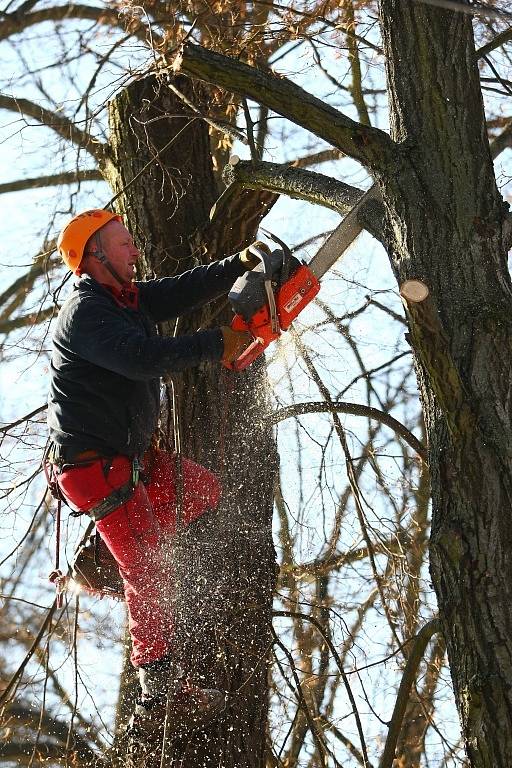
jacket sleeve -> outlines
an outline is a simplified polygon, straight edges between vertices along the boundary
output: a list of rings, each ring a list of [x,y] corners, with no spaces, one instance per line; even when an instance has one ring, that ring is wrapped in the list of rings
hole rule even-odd
[[[243,266],[238,254],[223,260],[214,262],[208,265],[196,267],[177,276],[137,283],[141,302],[156,323],[174,318],[203,305],[228,292],[235,280],[245,272],[247,268]]]
[[[156,336],[148,338],[143,329],[138,327],[112,304],[92,299],[82,301],[64,324],[62,338],[67,340],[68,349],[63,351],[76,355],[80,358],[132,380],[148,380],[157,378],[167,373],[177,372],[205,361],[219,361],[223,353],[222,333],[218,329],[202,331],[173,338]],[[53,340],[56,347],[63,343],[58,336]]]

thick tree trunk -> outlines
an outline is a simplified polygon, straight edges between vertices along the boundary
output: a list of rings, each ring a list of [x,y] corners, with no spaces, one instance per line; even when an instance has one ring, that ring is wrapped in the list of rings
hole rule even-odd
[[[271,603],[275,574],[275,557],[271,534],[272,503],[276,453],[268,418],[267,380],[262,364],[241,375],[235,375],[218,365],[205,365],[173,378],[183,454],[209,467],[222,478],[223,496],[218,510],[194,524],[173,542],[176,604],[175,651],[196,681],[228,691],[228,705],[225,715],[205,732],[190,735],[185,744],[173,744],[174,756],[183,767],[259,768],[263,767],[267,710],[267,663],[270,644]],[[144,277],[172,275],[198,262],[224,257],[222,241],[215,253],[205,253],[199,232],[208,221],[209,210],[218,195],[212,170],[208,132],[204,123],[190,115],[165,84],[148,77],[124,90],[110,106],[112,161],[109,173],[113,190],[120,190],[159,151],[158,160],[120,196],[118,202],[144,254],[143,269]],[[181,320],[177,332],[191,332],[204,325],[219,325],[228,321],[230,312],[219,304],[214,322],[209,321],[210,312],[194,313]],[[204,108],[205,92],[180,77],[179,90]],[[164,443],[173,444],[171,404],[163,411],[162,430]],[[168,403],[172,388],[167,384]],[[159,754],[153,761],[160,766]],[[175,141],[162,151],[175,135]]]
[[[512,753],[512,507],[510,382],[511,378],[511,288],[502,236],[504,208],[496,186],[486,134],[470,17],[402,0],[381,0],[381,21],[388,68],[392,137],[400,144],[396,166],[380,181],[387,212],[391,261],[399,283],[412,277],[426,282],[433,297],[420,312],[410,305],[409,318],[429,442],[433,508],[431,547],[431,567],[468,757],[474,768],[506,768]]]

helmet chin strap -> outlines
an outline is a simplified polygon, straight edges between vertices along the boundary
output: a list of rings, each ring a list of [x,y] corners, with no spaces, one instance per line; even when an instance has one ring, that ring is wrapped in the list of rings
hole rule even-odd
[[[90,253],[95,258],[107,269],[114,279],[118,282],[121,287],[125,287],[127,285],[127,281],[122,280],[119,274],[111,264],[103,250],[100,234],[100,231],[97,231],[94,236],[97,248],[97,250]]]

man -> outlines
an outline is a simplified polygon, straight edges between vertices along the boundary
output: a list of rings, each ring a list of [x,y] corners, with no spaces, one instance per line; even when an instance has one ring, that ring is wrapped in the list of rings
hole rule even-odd
[[[142,694],[133,719],[133,727],[147,729],[161,718],[168,694],[173,729],[202,726],[223,710],[224,698],[219,690],[198,688],[186,680],[171,655],[172,617],[165,589],[170,579],[162,544],[173,534],[176,524],[176,466],[170,454],[149,451],[159,412],[160,376],[203,363],[233,362],[248,344],[251,336],[223,327],[172,338],[157,336],[156,323],[174,318],[227,292],[236,279],[258,262],[249,251],[205,266],[200,266],[172,278],[134,282],[135,266],[140,254],[119,216],[103,210],[88,210],[70,220],[58,238],[58,250],[65,263],[79,278],[69,299],[62,305],[54,335],[48,415],[51,444],[49,460],[61,494],[74,510],[88,513],[95,521],[98,532],[118,564],[123,581],[133,648],[131,661],[138,668]],[[185,525],[216,505],[220,494],[216,477],[192,462],[183,462],[183,521]]]

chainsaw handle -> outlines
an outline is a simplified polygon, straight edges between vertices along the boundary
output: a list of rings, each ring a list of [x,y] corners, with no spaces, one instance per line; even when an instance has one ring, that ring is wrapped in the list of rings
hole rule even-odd
[[[261,355],[267,346],[261,337],[256,337],[252,342],[232,364],[232,369],[238,372],[243,370],[249,366],[255,359]]]
[[[246,332],[251,334],[253,341],[243,351],[237,359],[230,362],[226,361],[222,361],[222,365],[230,370],[238,372],[243,370],[249,366],[264,350],[269,344],[265,343],[264,339],[258,336],[254,336],[245,320],[238,314],[233,317],[231,325],[232,330],[240,332]]]
[[[243,370],[249,366],[258,356],[262,354],[267,345],[266,345],[261,337],[253,338],[253,340],[237,359],[231,362],[226,361],[222,361],[223,366],[231,370],[238,372]]]

